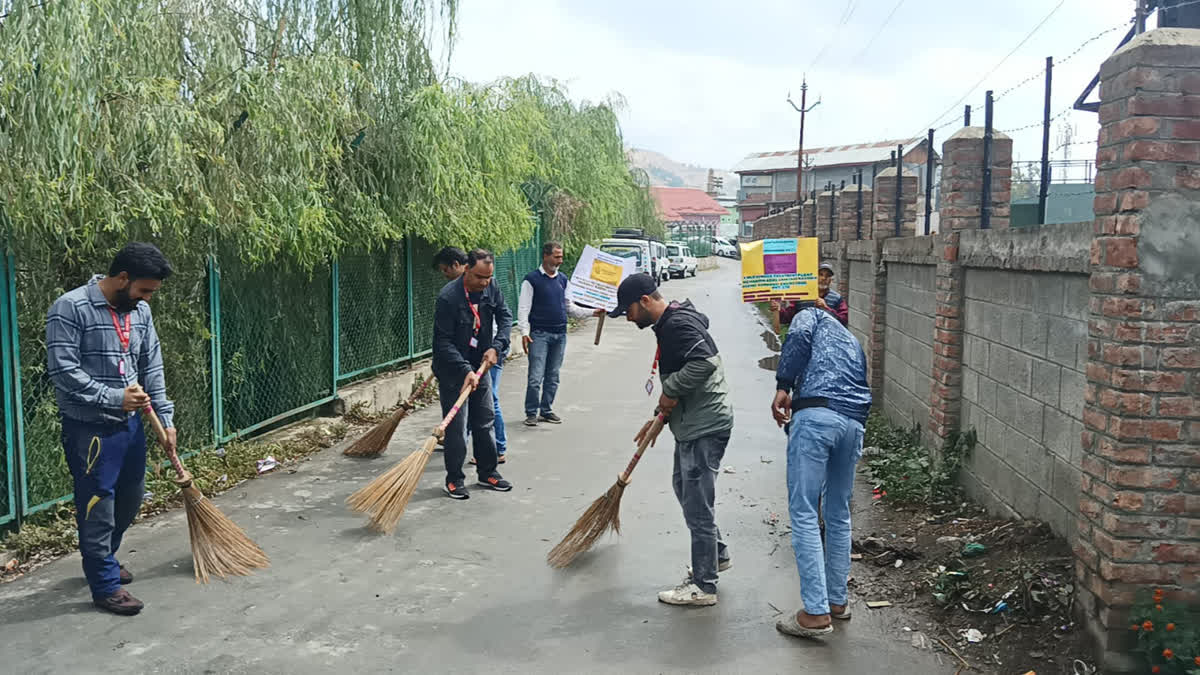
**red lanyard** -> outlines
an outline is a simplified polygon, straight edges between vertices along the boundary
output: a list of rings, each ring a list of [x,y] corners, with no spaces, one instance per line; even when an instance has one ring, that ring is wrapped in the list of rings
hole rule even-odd
[[[481,326],[481,318],[478,310],[475,304],[471,302],[467,289],[464,273],[464,280],[463,284],[464,288],[464,293],[468,301],[468,305],[474,317],[473,333],[477,336]]]
[[[128,351],[130,346],[131,334],[131,317],[128,312],[124,318],[124,325],[123,330],[118,318],[117,314],[110,306],[108,310],[110,313],[113,325],[118,335],[122,349],[122,351]]]

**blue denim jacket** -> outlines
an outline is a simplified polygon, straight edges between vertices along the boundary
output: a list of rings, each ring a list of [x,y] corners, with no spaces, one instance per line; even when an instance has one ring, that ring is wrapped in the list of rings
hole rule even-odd
[[[793,399],[826,398],[828,408],[864,424],[869,413],[872,399],[867,379],[866,360],[862,348],[855,337],[832,315],[816,307],[809,307],[800,311],[793,320],[783,346],[776,376],[778,389],[792,394]]]

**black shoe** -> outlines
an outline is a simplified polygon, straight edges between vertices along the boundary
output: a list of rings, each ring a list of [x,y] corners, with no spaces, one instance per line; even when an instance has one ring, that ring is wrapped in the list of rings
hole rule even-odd
[[[554,424],[562,424],[563,420],[553,412],[541,414],[539,421]]]
[[[524,422],[525,426],[530,427],[536,427],[538,424],[538,420],[536,416],[531,415],[526,418]]]
[[[125,585],[129,584],[133,582],[133,575],[126,570],[123,566],[119,566],[119,576],[120,584]]]
[[[445,494],[452,499],[461,500],[469,499],[470,496],[465,484],[459,483],[447,483],[444,489]]]
[[[495,474],[485,479],[479,479],[478,486],[501,492],[507,492],[512,490],[512,484],[499,476],[499,474]]]

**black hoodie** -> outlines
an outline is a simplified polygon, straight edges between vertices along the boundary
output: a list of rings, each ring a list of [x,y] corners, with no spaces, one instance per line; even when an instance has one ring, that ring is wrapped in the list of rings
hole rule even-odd
[[[679,401],[670,417],[670,427],[677,440],[686,442],[702,437],[731,430],[733,425],[733,411],[727,400],[727,387],[717,346],[708,331],[709,321],[705,315],[697,311],[690,301],[671,303],[653,327],[657,337],[660,353],[659,362],[664,394]]]

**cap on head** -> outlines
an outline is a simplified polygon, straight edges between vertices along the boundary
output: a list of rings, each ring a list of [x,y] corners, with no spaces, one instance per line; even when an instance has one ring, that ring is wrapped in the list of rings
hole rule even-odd
[[[636,273],[623,280],[618,288],[616,308],[609,312],[609,317],[616,318],[624,315],[630,305],[641,300],[642,296],[651,295],[657,291],[657,287],[653,278],[645,273]]]
[[[834,273],[834,269],[831,263],[821,263],[818,268],[819,271],[823,270],[828,271],[832,274]]]

